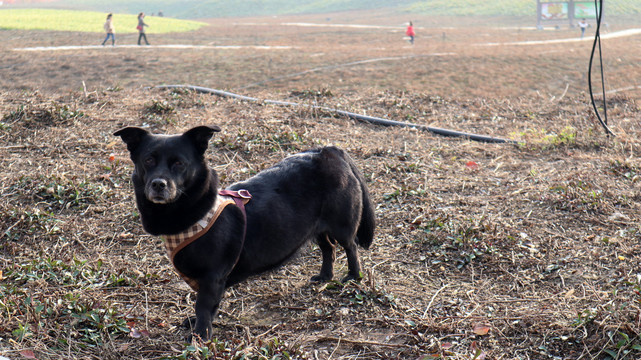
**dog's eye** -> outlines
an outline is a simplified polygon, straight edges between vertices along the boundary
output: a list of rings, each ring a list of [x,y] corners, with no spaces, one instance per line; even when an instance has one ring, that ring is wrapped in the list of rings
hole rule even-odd
[[[185,168],[184,167],[184,163],[182,161],[178,160],[176,160],[175,162],[174,160],[173,167],[179,169]]]
[[[153,157],[149,157],[144,160],[144,164],[147,166],[154,166],[156,162],[154,158]]]

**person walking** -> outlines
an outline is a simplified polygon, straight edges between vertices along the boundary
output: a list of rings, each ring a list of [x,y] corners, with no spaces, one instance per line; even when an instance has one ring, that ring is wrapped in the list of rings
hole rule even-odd
[[[115,29],[112,20],[112,12],[107,15],[106,21],[103,26],[106,33],[106,37],[102,43],[103,47],[108,40],[110,37],[112,41],[112,46],[115,46]]]
[[[579,21],[578,26],[580,27],[581,33],[581,39],[583,39],[585,34],[586,29],[589,25],[586,21],[585,19],[581,19],[583,20]]]
[[[148,26],[144,21],[145,14],[142,11],[138,16],[138,21],[137,30],[139,31],[138,44],[139,45],[141,45],[141,40],[144,38],[146,45],[150,45],[147,39],[145,31],[145,27],[149,27]]]
[[[414,30],[412,22],[410,21],[408,26],[406,30],[406,35],[410,37],[410,40],[409,40],[412,45],[414,44],[415,31]]]

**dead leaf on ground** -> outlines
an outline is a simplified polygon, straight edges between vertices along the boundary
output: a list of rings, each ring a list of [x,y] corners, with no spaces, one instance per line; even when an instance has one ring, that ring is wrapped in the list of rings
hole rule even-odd
[[[476,335],[478,335],[482,336],[488,334],[489,330],[490,332],[490,326],[478,324],[474,326],[473,331]]]

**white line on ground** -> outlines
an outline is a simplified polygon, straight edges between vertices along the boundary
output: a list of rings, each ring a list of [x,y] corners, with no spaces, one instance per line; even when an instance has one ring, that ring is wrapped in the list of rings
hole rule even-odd
[[[572,38],[560,39],[542,40],[524,41],[514,42],[494,43],[490,43],[474,44],[477,46],[503,46],[514,45],[518,46],[525,45],[541,45],[546,44],[565,43],[572,42],[593,41],[592,37],[587,36],[583,38]],[[630,29],[619,31],[601,35],[601,39],[607,39],[623,37],[636,35],[641,34],[641,29],[638,28],[634,29]]]
[[[610,95],[622,92],[633,90],[641,89],[641,86],[629,86],[627,87],[609,90],[605,92],[607,94],[605,95]],[[593,95],[598,96],[603,96],[603,93],[596,93]]]

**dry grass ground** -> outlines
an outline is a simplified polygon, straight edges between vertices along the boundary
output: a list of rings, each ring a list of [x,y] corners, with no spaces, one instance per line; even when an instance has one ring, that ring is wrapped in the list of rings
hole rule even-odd
[[[575,31],[505,30],[481,23],[460,25],[449,19],[415,19],[420,34],[413,48],[391,30],[282,26],[281,22],[327,22],[326,18],[214,20],[211,27],[195,33],[168,35],[151,42],[229,45],[291,45],[294,50],[229,50],[105,49],[82,51],[29,52],[13,51],[16,47],[98,43],[99,35],[2,31],[0,114],[0,355],[12,358],[76,359],[249,358],[359,359],[545,359],[632,359],[641,357],[640,135],[639,89],[611,96],[608,111],[616,137],[608,139],[597,125],[586,96],[585,74],[590,43],[521,47],[486,47],[473,45],[486,42],[575,37]],[[208,158],[226,185],[245,178],[290,154],[313,146],[335,144],[350,152],[366,176],[377,210],[378,232],[371,250],[361,252],[367,277],[359,284],[317,286],[307,282],[320,266],[319,250],[310,245],[290,264],[229,289],[215,324],[216,342],[186,346],[181,321],[193,313],[194,294],[175,276],[158,239],[143,233],[135,209],[129,175],[132,169],[125,147],[110,134],[124,125],[149,125],[154,131],[176,133],[201,123],[217,123],[224,131],[212,140]],[[483,144],[406,129],[385,128],[351,121],[324,111],[250,103],[181,91],[148,90],[143,87],[167,83],[186,83],[240,92],[254,97],[318,104],[386,118],[526,141],[524,145]],[[609,88],[636,85],[641,37],[610,40],[604,44]],[[331,21],[403,26],[404,19],[373,13],[333,15]],[[289,78],[285,75],[356,61],[410,56],[309,72]],[[340,256],[338,272],[346,271]],[[238,23],[268,23],[272,25],[242,25]]]

